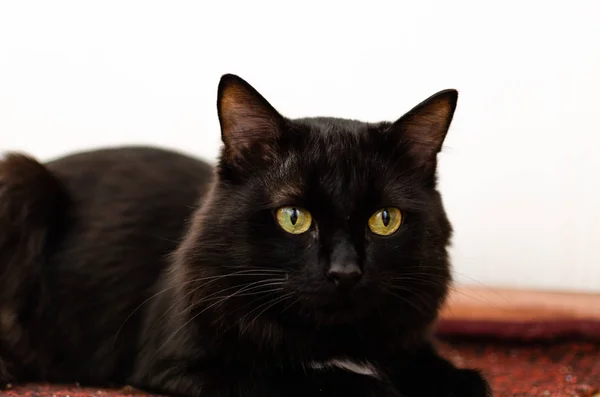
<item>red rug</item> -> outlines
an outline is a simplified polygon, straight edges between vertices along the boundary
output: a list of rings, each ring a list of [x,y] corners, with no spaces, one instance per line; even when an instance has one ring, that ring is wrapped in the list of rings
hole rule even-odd
[[[443,345],[444,354],[459,366],[481,368],[490,381],[496,397],[589,397],[600,393],[600,342],[571,341],[557,342],[513,342],[507,341],[483,342],[466,342],[455,341]]]
[[[588,397],[600,392],[600,342],[569,341],[559,342],[514,342],[497,340],[464,341],[459,339],[441,343],[441,348],[444,354],[459,366],[482,368],[490,380],[496,397]],[[75,385],[65,386],[36,385],[14,386],[0,393],[4,397],[133,397],[150,396],[131,389],[110,390],[88,389]]]

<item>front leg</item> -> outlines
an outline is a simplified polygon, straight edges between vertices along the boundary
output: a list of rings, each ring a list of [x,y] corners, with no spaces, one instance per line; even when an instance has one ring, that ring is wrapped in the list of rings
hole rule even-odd
[[[460,369],[439,355],[433,344],[429,343],[411,354],[408,359],[397,362],[391,361],[387,366],[390,379],[400,393],[408,397],[492,397],[493,393],[487,381],[477,369]]]
[[[15,380],[11,370],[10,371],[10,366],[8,362],[3,360],[1,356],[0,359],[0,390],[2,390],[9,384]]]
[[[341,370],[277,369],[272,368],[263,370],[229,367],[220,369],[212,368],[208,372],[194,371],[182,371],[172,368],[140,382],[131,382],[138,388],[175,397],[341,397],[401,397],[391,383],[378,379]]]

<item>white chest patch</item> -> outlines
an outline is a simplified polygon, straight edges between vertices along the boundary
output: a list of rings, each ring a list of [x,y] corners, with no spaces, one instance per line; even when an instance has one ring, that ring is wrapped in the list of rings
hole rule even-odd
[[[350,360],[344,359],[334,359],[323,362],[311,362],[309,365],[310,368],[316,369],[337,368],[341,369],[358,374],[378,378],[380,377],[378,372],[376,368],[371,363],[367,362],[358,362]]]

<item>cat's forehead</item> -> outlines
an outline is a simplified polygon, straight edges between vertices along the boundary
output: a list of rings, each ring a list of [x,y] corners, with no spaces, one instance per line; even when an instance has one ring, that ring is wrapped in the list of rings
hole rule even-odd
[[[340,136],[349,135],[357,135],[366,134],[375,124],[365,122],[353,119],[349,119],[329,117],[311,117],[309,118],[302,118],[293,120],[294,124],[304,127],[315,139],[320,137],[324,138],[329,137],[332,135]]]
[[[310,129],[296,132],[304,135],[290,151],[286,152],[276,170],[274,175],[279,182],[269,185],[276,201],[284,201],[288,198],[298,196],[315,200],[322,204],[346,210],[350,210],[364,202],[366,198],[372,198],[379,194],[383,194],[384,187],[388,185],[390,180],[389,173],[390,169],[382,153],[378,153],[376,141],[371,135],[376,134],[367,123],[351,120],[323,118],[304,119],[301,125]]]
[[[344,167],[340,168],[340,164],[348,165],[354,162],[362,162],[364,157],[377,155],[382,138],[381,132],[384,128],[381,123],[368,123],[356,120],[326,117],[317,117],[294,120],[294,127],[291,132],[292,151],[307,160],[305,167],[316,166],[335,171],[343,171]]]
[[[330,159],[326,161],[318,161],[314,158],[308,159],[299,155],[288,157],[279,170],[273,184],[268,182],[268,188],[271,200],[275,206],[292,204],[303,205],[309,205],[312,211],[315,206],[325,210],[332,210],[340,216],[348,215],[360,207],[366,197],[371,197],[376,189],[373,189],[371,180],[350,163],[341,167],[337,159]]]
[[[333,211],[337,216],[346,218],[360,212],[374,210],[381,205],[393,205],[420,211],[426,205],[427,189],[418,181],[422,179],[409,172],[403,172],[402,167],[398,168],[388,157],[375,155],[371,152],[360,147],[347,147],[312,152],[296,151],[285,157],[267,178],[260,178],[264,188],[268,193],[272,206],[308,203],[311,210],[318,208],[325,211]]]
[[[341,216],[357,210],[364,210],[377,205],[405,204],[413,208],[419,207],[422,197],[423,189],[421,179],[411,171],[411,166],[401,148],[386,143],[383,137],[390,123],[379,123],[373,124],[352,120],[328,118],[312,118],[306,119],[294,120],[296,128],[290,131],[292,138],[289,142],[291,147],[281,153],[280,161],[267,174],[261,177],[261,184],[268,193],[272,205],[288,205],[298,198],[303,202],[307,200],[316,206],[333,210]]]

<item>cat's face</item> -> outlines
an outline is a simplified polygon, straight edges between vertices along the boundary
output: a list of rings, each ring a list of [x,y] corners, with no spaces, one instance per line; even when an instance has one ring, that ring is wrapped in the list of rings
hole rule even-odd
[[[456,91],[444,91],[428,99],[395,123],[370,123],[328,118],[290,120],[281,116],[249,85],[235,76],[224,76],[219,89],[219,109],[224,145],[214,191],[203,211],[194,244],[195,257],[217,274],[230,275],[213,284],[231,292],[242,291],[228,300],[249,305],[237,315],[266,315],[288,321],[331,323],[351,323],[379,313],[403,316],[409,321],[431,321],[445,296],[450,277],[446,249],[451,232],[435,183],[435,160],[453,115],[457,97]]]

